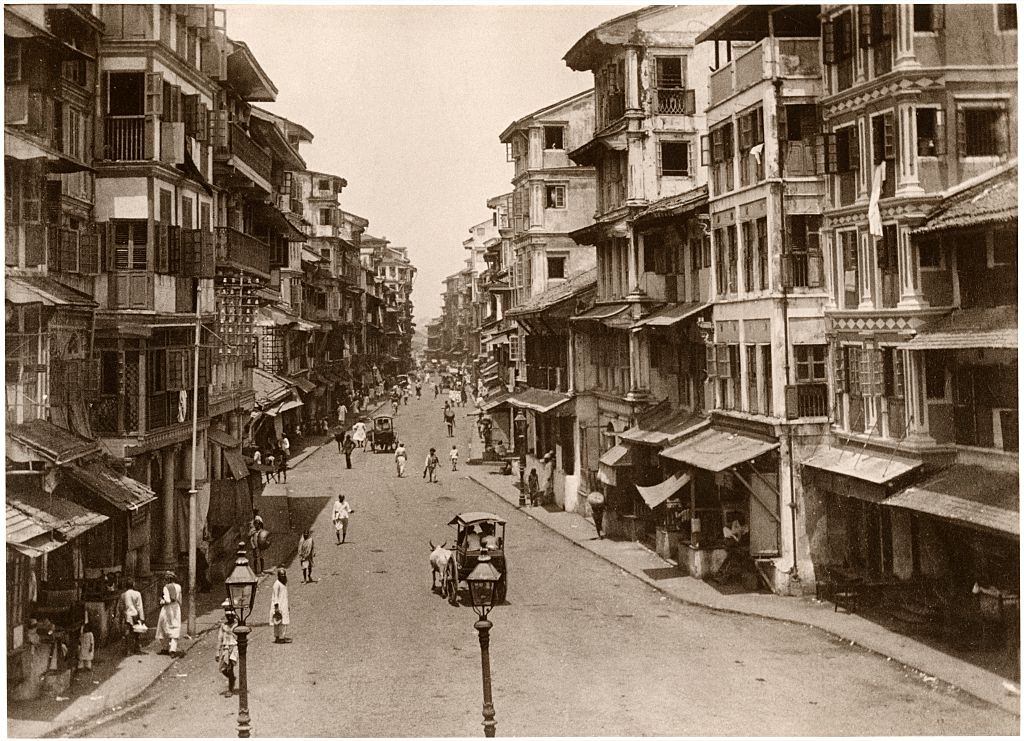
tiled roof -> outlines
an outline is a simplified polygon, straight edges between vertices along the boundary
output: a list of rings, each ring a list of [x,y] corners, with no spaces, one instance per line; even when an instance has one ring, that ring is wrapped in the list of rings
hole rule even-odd
[[[1012,167],[996,172],[990,177],[965,190],[948,197],[930,214],[925,224],[915,230],[916,234],[928,233],[991,224],[1016,222],[1018,214],[1018,206],[1017,167],[1015,163]]]
[[[42,492],[13,492],[8,490],[6,494],[6,536],[8,544],[29,555],[36,556],[59,547],[87,530],[108,520],[107,516],[96,513],[70,501]]]
[[[85,466],[73,465],[62,468],[62,472],[101,497],[119,510],[134,510],[155,500],[157,496],[154,491],[147,486],[127,476],[120,473],[101,461],[94,461]]]
[[[675,409],[667,405],[663,407],[660,405],[653,410],[638,419],[638,423],[621,434],[619,439],[631,442],[662,446],[675,443],[684,433],[693,428],[706,422],[705,418],[698,414],[689,412],[683,409]]]
[[[649,220],[682,214],[706,204],[708,199],[708,187],[704,185],[681,194],[666,197],[652,203],[636,217],[635,221]]]
[[[50,460],[58,464],[62,464],[97,451],[99,447],[96,442],[79,436],[61,428],[46,420],[37,419],[25,423],[8,427],[7,432],[9,438]]]
[[[540,312],[557,304],[597,286],[597,267],[571,276],[562,283],[546,290],[507,312],[508,316],[518,316]]]
[[[932,350],[978,348],[1003,348],[1014,349],[1018,348],[1017,309],[1015,305],[987,308],[976,308],[957,310],[946,316],[928,323],[919,329],[915,338],[903,345],[904,349],[921,350]]]
[[[40,303],[48,306],[59,305],[90,307],[97,306],[96,302],[89,296],[66,286],[48,276],[31,273],[7,274],[5,281],[5,300],[17,304]]]

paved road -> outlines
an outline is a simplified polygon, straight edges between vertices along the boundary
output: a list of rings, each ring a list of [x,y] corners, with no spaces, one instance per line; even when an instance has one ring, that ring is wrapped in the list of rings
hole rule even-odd
[[[508,518],[509,604],[494,610],[491,648],[498,735],[525,736],[640,735],[762,735],[1017,734],[1017,720],[946,687],[922,680],[891,663],[808,628],[676,604],[600,559],[582,551],[457,473],[443,471],[440,485],[427,485],[419,475],[427,447],[436,446],[443,461],[451,442],[444,436],[440,402],[424,399],[401,408],[396,427],[412,451],[408,478],[397,479],[390,455],[357,454],[350,472],[332,446],[323,448],[289,476],[292,497],[320,497],[345,492],[355,508],[347,545],[334,545],[329,506],[317,517],[313,531],[318,543],[317,584],[302,585],[297,564],[289,568],[293,644],[275,645],[265,624],[255,629],[250,652],[250,698],[255,736],[473,736],[481,734],[479,650],[470,607],[452,607],[429,590],[428,538],[437,543],[449,536],[445,522],[458,511],[485,509]],[[97,736],[233,736],[237,701],[217,694],[223,688],[210,645],[197,647],[145,693],[136,709],[80,731]],[[460,409],[458,435],[464,459],[472,426]],[[263,588],[256,617],[265,622],[269,596]]]

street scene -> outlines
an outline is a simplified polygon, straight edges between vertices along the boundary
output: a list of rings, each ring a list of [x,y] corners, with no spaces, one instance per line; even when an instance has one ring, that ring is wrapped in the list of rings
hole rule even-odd
[[[1017,17],[1015,4],[508,6],[197,5],[5,4],[6,620],[9,737],[280,737],[1018,735],[1020,730],[1020,554],[1017,290]]]

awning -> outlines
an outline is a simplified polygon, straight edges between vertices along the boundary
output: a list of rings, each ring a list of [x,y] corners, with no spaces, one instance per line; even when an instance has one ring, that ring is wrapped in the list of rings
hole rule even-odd
[[[662,451],[661,456],[709,471],[719,472],[750,460],[779,447],[778,443],[769,442],[739,434],[716,429],[706,429],[674,446]]]
[[[307,394],[317,388],[316,384],[305,377],[301,376],[295,376],[287,378],[301,390]]]
[[[248,467],[240,450],[236,448],[224,448],[222,451],[224,458],[232,477],[237,480],[245,479],[248,475]]]
[[[5,277],[5,301],[19,305],[38,303],[47,306],[74,306],[86,308],[96,307],[97,303],[89,296],[59,283],[51,277],[42,275],[10,275]]]
[[[1018,199],[1017,164],[1014,160],[1012,165],[994,169],[984,176],[953,189],[955,192],[945,198],[929,215],[925,223],[912,231],[915,235],[955,230],[960,231],[987,226],[1011,225],[1015,230],[1018,217]],[[983,239],[975,243],[984,252],[985,244]]]
[[[603,304],[595,306],[582,314],[571,317],[571,321],[602,321],[618,315],[626,311],[630,307],[626,304],[617,303],[615,304]]]
[[[929,323],[920,328],[913,339],[899,346],[900,349],[917,350],[933,350],[1001,348],[1018,349],[1017,310],[1016,304],[989,308],[975,308],[955,311],[947,316]]]
[[[99,451],[99,446],[95,441],[84,438],[61,428],[46,420],[37,419],[22,424],[9,426],[7,430],[7,457],[19,462],[27,462],[41,458],[59,465],[70,462]]]
[[[294,326],[297,329],[304,331],[312,331],[319,328],[319,324],[306,321],[300,317],[273,306],[264,306],[259,309],[255,325],[265,327],[269,326],[284,327]]]
[[[513,394],[507,401],[511,406],[528,409],[540,413],[547,413],[571,400],[568,394],[540,389],[529,388]]]
[[[301,400],[293,399],[282,402],[282,403],[276,407],[276,412],[281,413],[304,405]]]
[[[1019,502],[1019,475],[1014,472],[993,471],[976,465],[955,464],[922,484],[905,489],[884,500],[882,504],[908,509],[938,517],[954,523],[1020,537]]]
[[[636,443],[661,446],[672,444],[694,427],[706,423],[707,419],[699,415],[670,407],[644,416],[639,420],[637,425],[621,433],[620,439]]]
[[[633,328],[646,327],[671,327],[709,307],[710,303],[693,302],[689,303],[670,305],[634,323]]]
[[[291,395],[291,384],[284,378],[260,368],[254,368],[252,372],[252,382],[256,403],[264,408],[280,401],[284,396]]]
[[[70,173],[86,171],[95,171],[92,167],[54,151],[49,150],[5,130],[4,143],[4,156],[23,161],[41,159],[46,160],[46,169],[52,173]]]
[[[637,458],[634,450],[628,446],[617,444],[602,455],[599,460],[598,480],[610,486],[617,486],[617,479],[616,468],[632,466]]]
[[[921,466],[922,461],[863,450],[832,447],[825,447],[820,449],[802,465],[842,475],[853,477],[877,485],[883,485]]]
[[[12,492],[9,486],[6,495],[6,532],[7,544],[28,556],[35,557],[56,549],[90,529],[108,520],[107,516],[89,510],[73,502],[46,493]]]
[[[668,499],[683,488],[692,478],[687,472],[679,472],[657,485],[648,487],[637,485],[637,489],[643,499],[649,508],[653,509]]]
[[[102,461],[95,461],[85,466],[73,465],[63,467],[59,470],[118,509],[124,511],[135,510],[157,499],[156,493],[149,487],[134,479],[115,470]]]
[[[512,392],[504,391],[486,400],[481,409],[486,412],[490,411],[504,404],[508,403],[509,399],[514,395]]]
[[[223,448],[237,448],[241,446],[241,440],[224,431],[210,426],[207,431],[207,436],[210,441]]]

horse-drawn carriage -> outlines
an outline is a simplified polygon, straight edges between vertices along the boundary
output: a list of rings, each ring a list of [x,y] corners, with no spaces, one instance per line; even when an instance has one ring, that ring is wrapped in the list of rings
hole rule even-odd
[[[459,590],[467,588],[466,579],[485,552],[494,568],[502,575],[494,593],[496,603],[504,602],[507,592],[508,566],[504,550],[506,521],[494,514],[483,512],[466,512],[455,516],[448,524],[455,528],[455,547],[450,551],[451,555],[444,566],[440,588],[441,594],[453,605],[458,604]]]
[[[374,452],[393,452],[397,446],[397,438],[394,429],[393,417],[382,415],[373,418],[373,424],[372,428],[369,432],[369,438],[368,443]]]

